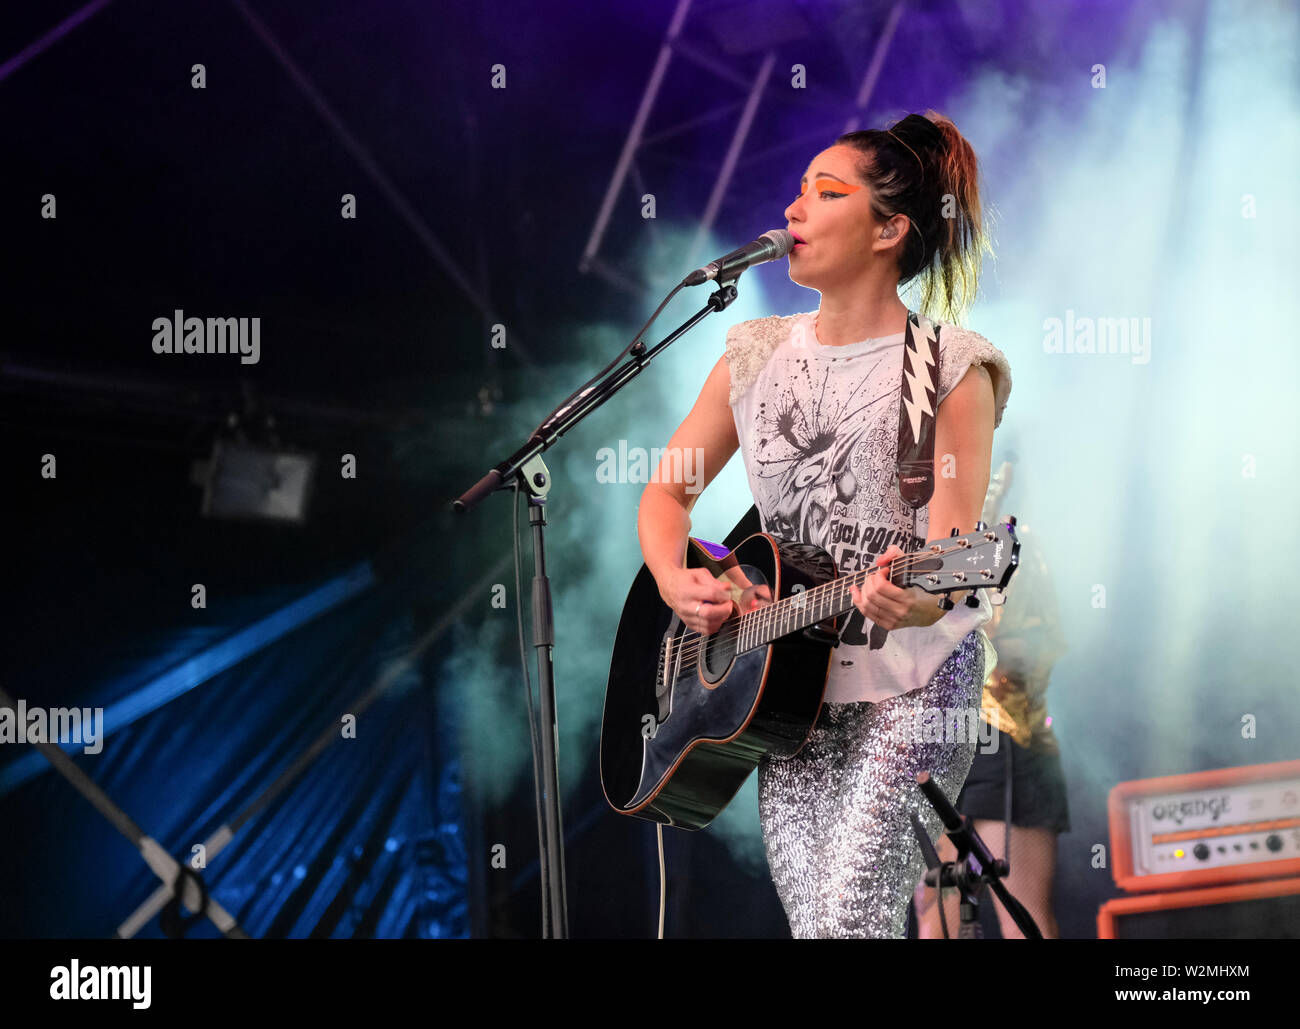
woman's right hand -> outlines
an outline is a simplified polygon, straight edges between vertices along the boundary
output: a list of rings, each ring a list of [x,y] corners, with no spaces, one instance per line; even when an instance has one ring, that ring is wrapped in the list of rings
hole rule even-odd
[[[660,585],[660,594],[665,603],[678,615],[688,628],[705,635],[714,634],[733,612],[731,591],[703,568],[682,568],[672,571]]]

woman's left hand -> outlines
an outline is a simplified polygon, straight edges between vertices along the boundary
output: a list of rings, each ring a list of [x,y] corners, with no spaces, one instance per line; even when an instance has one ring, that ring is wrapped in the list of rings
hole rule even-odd
[[[891,545],[876,561],[877,570],[867,576],[864,587],[851,586],[850,591],[854,606],[872,623],[886,630],[909,627],[922,627],[934,624],[946,613],[938,607],[933,597],[918,587],[901,588],[889,581],[890,561],[907,555],[898,545]]]

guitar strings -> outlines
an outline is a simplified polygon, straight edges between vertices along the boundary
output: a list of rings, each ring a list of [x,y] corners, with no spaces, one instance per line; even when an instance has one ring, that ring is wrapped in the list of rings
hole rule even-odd
[[[747,614],[763,615],[751,624],[758,625],[769,622],[774,623],[778,613],[770,609],[784,602],[779,601],[764,608],[744,613],[725,628],[714,634],[706,635],[693,630],[687,630],[678,640],[677,657],[679,661],[696,657],[708,641],[730,642],[738,638],[742,630],[742,621]],[[859,571],[848,577],[837,578],[811,590],[805,591],[799,595],[805,597],[828,586],[865,584],[865,578],[860,582],[855,581],[860,577],[880,572],[880,567],[874,567],[863,571]],[[900,570],[904,569],[902,559],[896,559]],[[894,568],[891,563],[891,582]],[[784,598],[787,603],[792,598]]]
[[[793,606],[792,599],[788,597],[783,600],[754,611],[742,613],[724,633],[717,633],[707,636],[691,629],[679,638],[680,642],[689,642],[695,645],[695,649],[689,652],[679,645],[679,656],[691,656],[699,651],[699,645],[694,641],[715,639],[728,640],[737,638],[741,631],[741,622],[747,614],[763,615],[753,623],[774,621],[779,612],[771,610],[783,603]],[[865,585],[865,576],[877,573],[883,569],[878,566],[854,573],[850,576],[835,578],[799,595],[805,598],[812,594],[841,585]],[[895,571],[904,571],[922,558],[910,556],[897,559],[889,566],[891,583]],[[939,555],[931,553],[926,556],[931,559]]]
[[[688,660],[697,656],[710,639],[729,643],[738,638],[742,631],[742,620],[750,614],[763,615],[754,624],[773,621],[779,612],[772,610],[784,603],[793,607],[793,598],[787,597],[782,600],[751,612],[744,612],[724,631],[710,635],[705,635],[691,629],[678,638],[677,661]],[[914,565],[951,553],[971,548],[965,547],[954,547],[936,552],[924,551],[897,558],[890,564],[890,580],[892,584],[895,572],[908,570]],[[830,580],[798,595],[802,599],[819,592],[845,585],[865,585],[866,576],[882,571],[882,566],[876,566],[849,575]],[[971,590],[985,587],[971,585]],[[800,608],[808,605],[803,601]]]
[[[730,642],[738,638],[743,630],[742,620],[750,614],[761,616],[752,624],[769,628],[783,612],[782,603],[794,608],[793,599],[788,597],[783,600],[756,610],[744,613],[723,631],[710,635],[705,635],[691,629],[678,638],[677,661],[688,660],[697,656],[708,641]],[[836,578],[804,592],[799,595],[802,599],[816,593],[847,585],[864,585],[866,576],[880,572],[882,567],[877,566],[842,577]],[[915,564],[966,548],[953,548],[946,550],[906,556],[895,559],[890,566],[890,580],[892,583],[895,571],[905,571]],[[805,600],[796,609],[808,606]]]

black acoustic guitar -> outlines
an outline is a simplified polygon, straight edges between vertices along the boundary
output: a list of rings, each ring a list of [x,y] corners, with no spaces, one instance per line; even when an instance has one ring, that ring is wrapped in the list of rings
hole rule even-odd
[[[842,616],[854,610],[849,586],[862,586],[875,567],[839,577],[831,556],[815,545],[784,541],[758,531],[730,549],[692,538],[687,546],[686,567],[705,567],[738,597],[745,584],[767,584],[774,602],[744,614],[733,604],[732,615],[715,634],[704,636],[688,628],[660,598],[656,582],[644,564],[632,585],[618,627],[607,688],[601,735],[601,780],[606,799],[616,811],[683,828],[703,829],[723,810],[765,754],[792,755],[809,737],[822,701]],[[891,563],[891,582],[903,588],[915,585],[935,595],[980,588],[1004,589],[1016,568],[1019,547],[1012,520],[933,542]],[[756,525],[756,511],[747,516]]]

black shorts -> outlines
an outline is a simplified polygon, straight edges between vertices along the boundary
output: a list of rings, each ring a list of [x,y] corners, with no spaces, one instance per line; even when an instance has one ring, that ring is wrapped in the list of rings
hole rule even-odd
[[[1071,831],[1065,785],[1059,754],[1032,750],[1016,744],[1010,736],[999,730],[997,734],[997,751],[988,754],[984,744],[978,745],[970,771],[956,803],[959,812],[972,818],[1004,821],[1007,765],[1007,749],[1011,751],[1012,793],[1012,825],[1026,828],[1049,828],[1058,833]]]

